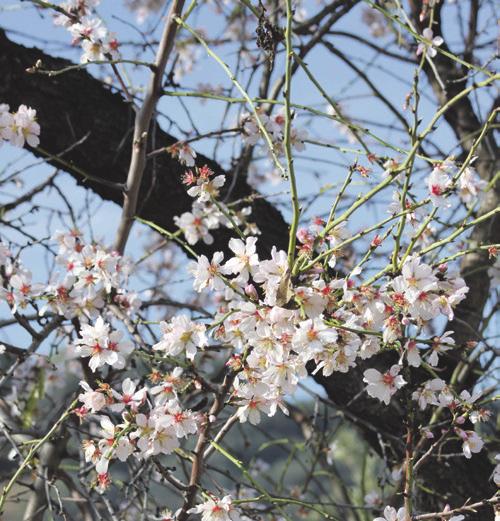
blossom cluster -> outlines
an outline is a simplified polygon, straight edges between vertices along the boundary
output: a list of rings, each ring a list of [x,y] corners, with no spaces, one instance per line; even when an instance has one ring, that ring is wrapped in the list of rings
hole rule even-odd
[[[125,356],[131,353],[133,349],[133,345],[129,342],[122,339],[123,335],[122,331],[111,331],[109,324],[105,323],[101,316],[99,317],[93,326],[89,324],[83,324],[80,332],[80,336],[76,342],[76,353],[83,357],[91,357],[88,364],[93,373],[98,368],[106,364],[117,369],[123,369],[126,364]]]
[[[379,151],[384,142],[343,116],[343,108],[336,104],[326,109],[336,128],[349,143],[361,142],[371,166],[362,166],[365,155],[343,149],[341,154],[357,153],[349,173],[366,177],[381,163],[385,181],[354,198],[355,183],[348,176],[328,216],[306,220],[313,197],[300,197],[300,210],[295,209],[289,251],[262,244],[256,225],[248,221],[252,209],[232,202],[234,185],[202,162],[191,145],[200,138],[223,135],[216,130],[161,149],[186,168],[182,180],[190,201],[173,219],[178,231],[164,234],[182,244],[194,259],[186,268],[190,276],[189,303],[170,300],[170,286],[157,274],[161,270],[176,276],[170,249],[146,278],[151,299],[143,305],[137,294],[127,290],[133,262],[100,244],[85,242],[79,231],[57,232],[47,250],[56,251],[48,284],[37,284],[10,244],[0,241],[0,302],[5,302],[20,325],[34,323],[33,346],[38,343],[36,330],[56,315],[57,341],[65,339],[66,360],[78,367],[78,406],[72,411],[86,426],[67,431],[85,437],[80,479],[88,468],[98,492],[105,493],[117,468],[139,473],[130,485],[144,488],[146,502],[151,481],[167,479],[184,496],[183,511],[205,521],[247,521],[266,516],[283,521],[273,513],[286,505],[280,491],[297,448],[318,451],[301,494],[309,494],[318,475],[326,476],[337,455],[336,439],[331,441],[326,412],[323,436],[295,445],[282,474],[276,498],[263,493],[245,470],[245,486],[237,484],[235,494],[226,494],[217,480],[206,477],[208,453],[216,449],[240,466],[224,447],[231,442],[223,438],[234,424],[243,432],[279,412],[289,415],[290,399],[310,375],[334,379],[353,370],[354,401],[364,400],[377,412],[392,405],[403,419],[412,410],[408,431],[406,462],[398,459],[399,450],[388,451],[380,439],[384,460],[392,462],[378,485],[400,481],[395,492],[406,491],[422,462],[449,440],[463,453],[444,455],[469,459],[484,449],[482,424],[492,415],[480,390],[467,392],[445,378],[451,361],[463,360],[464,374],[470,370],[466,350],[476,348],[476,342],[463,343],[453,330],[456,309],[470,291],[464,279],[455,271],[443,252],[464,229],[487,188],[469,159],[460,167],[452,157],[436,162],[417,152],[428,132],[412,136],[412,151],[401,167],[397,158],[377,158],[366,149],[369,144]],[[120,60],[119,43],[96,13],[101,0],[63,0],[56,9],[55,24],[69,30],[74,45],[82,49],[81,63]],[[234,7],[229,0],[210,0],[228,24],[214,39],[199,31],[209,47],[241,42],[239,57],[250,62],[250,80],[264,61],[272,65],[273,56],[258,43],[254,52],[255,10]],[[270,145],[272,156],[285,154],[286,112],[262,109],[241,115],[236,129],[247,148]],[[40,128],[34,110],[22,104],[15,113],[6,105],[0,105],[0,139],[19,147],[39,145]],[[379,186],[393,192],[385,219],[356,233],[348,230],[349,215],[379,192]],[[183,40],[176,37],[172,69],[162,87],[173,85],[193,69],[204,47],[190,36]],[[364,498],[376,521],[404,521],[411,516],[411,494],[405,497],[405,507],[386,506],[384,498],[372,492]],[[431,21],[415,45],[417,55],[432,64],[445,40],[433,34]],[[152,13],[163,14],[164,0],[124,0],[141,22]],[[392,33],[383,13],[367,8],[362,18],[374,38]],[[271,22],[279,29],[280,6],[259,2],[257,35]],[[303,152],[309,136],[292,113],[290,140],[296,152]],[[312,34],[319,27],[317,15],[307,21],[301,0],[293,4],[293,20]],[[453,197],[460,199],[465,220],[434,220],[434,214],[452,207]],[[55,360],[38,352],[25,364],[21,354],[15,379],[33,371],[38,356],[47,367]],[[180,511],[146,512],[146,505],[136,517],[174,521]],[[234,236],[220,248],[193,247],[214,244],[216,231],[225,226]],[[442,230],[452,230],[450,238],[419,251],[416,247],[433,244],[433,220]],[[25,466],[33,466],[32,445],[14,445]],[[202,83],[198,94],[215,93],[223,100],[224,89]],[[179,456],[179,479],[161,463]],[[426,160],[432,165],[420,188],[414,182]],[[468,243],[468,247],[495,255],[497,245]],[[465,519],[459,514],[446,505],[442,517],[454,521]],[[379,233],[366,242],[365,257],[357,241],[376,229]],[[491,480],[500,486],[500,454]],[[0,350],[16,357],[18,348],[6,343]],[[23,401],[14,390],[6,397],[16,406]],[[394,233],[393,252],[382,243]],[[28,433],[31,419],[17,415]],[[372,464],[364,457],[363,470],[370,473]],[[30,306],[36,311],[34,318],[23,312]],[[321,195],[339,186],[336,179]],[[251,161],[249,168],[260,169],[260,161]],[[254,507],[262,498],[266,509]],[[258,454],[275,443],[261,445]],[[365,268],[370,255],[377,260]],[[317,426],[315,409],[311,432]],[[473,147],[485,136],[480,132]]]
[[[56,263],[57,270],[48,284],[33,283],[31,271],[24,267],[21,261],[13,256],[6,244],[0,242],[0,264],[2,268],[3,286],[0,291],[0,300],[6,301],[13,313],[30,305],[36,306],[40,317],[49,312],[69,318],[78,317],[88,320],[94,320],[100,315],[106,304],[112,302],[127,314],[134,313],[140,306],[141,302],[137,295],[124,289],[132,267],[130,261],[114,252],[110,252],[97,244],[84,244],[78,231],[74,230],[70,232],[56,232],[53,238],[59,245]]]
[[[282,405],[284,396],[294,392],[300,380],[306,376],[306,363],[313,361],[318,371],[329,377],[334,371],[345,372],[356,365],[358,359],[367,359],[383,348],[394,347],[410,366],[419,366],[423,359],[430,365],[437,366],[440,356],[454,345],[450,332],[422,344],[408,335],[412,327],[416,334],[427,323],[440,314],[449,318],[453,316],[453,309],[465,296],[467,289],[462,279],[442,267],[437,270],[422,262],[419,257],[409,257],[404,263],[401,275],[376,288],[357,283],[354,278],[332,279],[328,281],[318,275],[309,275],[294,287],[290,283],[287,253],[274,249],[269,260],[261,260],[257,253],[255,236],[245,239],[232,239],[228,245],[234,255],[224,263],[222,252],[214,254],[211,261],[203,255],[190,267],[196,291],[211,290],[219,294],[216,323],[220,323],[213,337],[228,345],[234,346],[238,351],[228,363],[239,371],[234,384],[234,402],[239,408],[240,420],[258,423],[261,411],[271,416]],[[364,374],[368,394],[388,404],[391,398],[406,382],[399,373],[403,365],[396,364],[385,372],[370,368]],[[406,336],[411,338],[403,344],[400,340]],[[178,352],[178,344],[171,348]]]
[[[259,423],[262,412],[272,417],[279,407],[286,413],[284,398],[295,391],[299,382],[307,375],[306,364],[313,362],[317,371],[328,377],[335,371],[346,372],[357,364],[358,359],[366,359],[383,349],[391,348],[399,352],[400,362],[382,372],[374,368],[364,371],[364,381],[368,395],[388,404],[395,393],[408,383],[400,373],[405,366],[418,367],[424,362],[434,367],[439,364],[439,357],[454,347],[453,332],[449,331],[431,340],[419,340],[418,336],[433,319],[440,315],[452,320],[454,307],[465,298],[468,289],[462,279],[444,264],[433,268],[415,254],[403,259],[400,274],[375,287],[356,280],[362,269],[356,268],[345,278],[334,278],[323,269],[314,269],[291,280],[287,254],[274,248],[270,259],[262,261],[257,253],[257,237],[248,237],[244,239],[231,239],[228,246],[233,255],[224,263],[224,253],[216,252],[210,260],[202,254],[188,269],[194,277],[193,288],[199,292],[211,290],[218,305],[213,339],[237,349],[227,363],[237,374],[234,381],[232,403],[238,407],[238,418],[243,422]],[[325,232],[327,223],[321,219],[315,219],[309,228],[298,230],[299,252],[307,258],[320,254],[327,260],[329,269],[337,266],[335,253],[349,236],[344,222]],[[199,349],[205,349],[207,342],[203,329],[186,317],[163,324],[164,338],[155,348],[176,356],[183,351],[192,361]],[[212,171],[187,171],[184,182],[190,187],[188,193],[204,202],[216,199],[223,182],[222,176],[211,177]],[[456,398],[451,391],[446,395],[444,382],[438,385],[430,380],[412,395],[422,409],[429,404],[457,409]],[[472,434],[457,428],[457,434],[464,439],[464,452],[466,456],[482,447]],[[455,167],[451,159],[435,169],[440,174]],[[431,389],[441,390],[442,399],[433,398]],[[419,218],[410,214],[410,221],[418,222]]]
[[[78,230],[67,233],[57,232],[54,237],[59,246],[56,262],[61,270],[53,279],[46,291],[47,297],[47,305],[52,311],[67,317],[83,315],[91,319],[97,318],[105,304],[110,301],[117,305],[128,314],[132,314],[139,309],[141,302],[137,295],[124,289],[133,267],[131,261],[113,251],[109,251],[98,244],[85,244]]]
[[[245,226],[244,232],[259,233],[255,225],[247,222],[246,218],[251,212],[251,207],[244,207],[238,211],[231,209],[223,202],[219,200],[220,189],[225,183],[225,175],[217,175],[205,164],[203,167],[187,170],[183,178],[183,182],[188,188],[187,193],[194,198],[191,211],[174,217],[175,224],[181,229],[188,244],[193,245],[201,240],[206,244],[213,244],[214,238],[210,232],[223,226],[231,228],[235,226]]]
[[[11,112],[8,104],[0,104],[0,147],[4,140],[17,147],[23,147],[27,142],[30,147],[37,147],[39,144],[40,127],[36,120],[36,110],[21,104],[15,112]]]
[[[153,346],[153,350],[161,351],[170,356],[176,356],[183,352],[189,360],[194,360],[198,350],[208,345],[205,325],[192,321],[185,315],[175,315],[169,323],[162,321],[160,325],[163,333],[161,341]]]
[[[469,205],[478,201],[482,197],[487,186],[487,182],[481,179],[473,167],[467,166],[461,171],[457,166],[453,159],[449,158],[444,161],[436,165],[427,179],[427,184],[431,201],[435,207],[448,208],[452,205],[448,196],[453,190],[457,190],[459,197],[465,204]]]
[[[230,494],[223,497],[224,498],[211,497],[205,502],[198,505],[189,511],[189,513],[201,514],[201,521],[238,521],[243,520],[237,508],[233,504]]]
[[[31,271],[24,267],[20,261],[14,258],[13,254],[6,243],[0,241],[0,260],[1,272],[3,283],[0,289],[0,301],[6,302],[9,306],[13,314],[23,309],[29,305],[33,299],[41,294],[43,290],[43,285],[33,283]]]
[[[402,193],[397,189],[393,191],[392,200],[388,207],[388,213],[394,217],[405,213],[407,223],[411,226],[405,227],[404,236],[418,244],[427,246],[431,244],[436,235],[436,229],[432,221],[426,222],[425,228],[421,228],[422,224],[426,219],[428,213],[425,207],[429,202],[433,205],[435,211],[449,209],[452,204],[452,196],[457,195],[463,204],[469,208],[481,201],[486,192],[487,182],[481,179],[473,166],[469,165],[460,169],[452,158],[436,163],[430,174],[425,180],[428,197],[419,203],[406,197],[404,203]],[[384,176],[390,175],[399,166],[397,161],[391,160],[385,163],[386,169]]]
[[[120,393],[105,383],[94,389],[84,381],[80,382],[84,391],[78,396],[83,405],[75,411],[81,417],[89,417],[99,421],[100,429],[93,439],[86,440],[83,445],[86,461],[94,463],[97,474],[96,488],[102,492],[109,486],[111,478],[108,470],[110,461],[114,459],[125,461],[131,456],[142,459],[161,454],[170,454],[180,446],[180,439],[196,433],[202,421],[206,421],[203,416],[183,407],[178,396],[178,391],[182,383],[182,369],[178,368],[162,378],[152,387],[140,386],[129,378],[123,380]],[[115,414],[120,414],[120,420],[115,420]]]
[[[157,360],[193,367],[207,358],[203,354],[214,346],[227,347],[226,366],[233,376],[227,404],[235,409],[235,418],[242,423],[259,424],[262,415],[273,416],[279,409],[287,415],[286,400],[311,371],[328,377],[335,372],[345,372],[384,349],[394,351],[399,361],[388,366],[365,369],[363,379],[367,395],[388,405],[396,394],[407,385],[411,370],[424,364],[431,368],[439,367],[441,358],[456,347],[452,330],[430,338],[425,333],[436,316],[452,321],[455,307],[465,298],[468,289],[464,281],[445,264],[428,264],[416,253],[402,258],[398,271],[381,278],[377,285],[364,280],[362,268],[342,264],[340,272],[336,256],[350,236],[344,222],[331,227],[324,219],[314,219],[308,227],[297,230],[298,253],[311,267],[291,273],[288,253],[274,247],[268,258],[259,253],[257,236],[240,234],[228,242],[229,257],[218,251],[210,259],[202,254],[188,266],[196,293],[209,293],[217,307],[211,325],[182,313],[160,322],[161,336],[152,346],[152,355]],[[197,433],[203,423],[215,421],[182,405],[182,391],[194,382],[179,367],[167,373],[153,372],[151,387],[128,377],[120,383],[114,370],[126,370],[128,357],[134,356],[138,349],[102,317],[110,303],[132,317],[141,306],[137,296],[124,290],[132,266],[128,260],[95,244],[84,244],[79,232],[56,233],[58,248],[54,278],[49,287],[31,283],[31,275],[2,243],[0,248],[3,282],[2,296],[15,312],[38,300],[44,303],[39,314],[49,311],[67,318],[85,317],[73,346],[75,354],[85,359],[93,373],[108,369],[112,384],[82,382],[81,407],[75,412],[101,426],[84,445],[86,459],[96,466],[98,490],[104,491],[111,482],[109,463],[115,459],[126,461],[130,456],[141,459],[160,454],[171,454],[184,439]],[[441,378],[431,378],[408,393],[420,410],[435,406],[449,410],[452,420],[450,434],[460,441],[466,459],[481,450],[484,444],[478,433],[463,426],[467,419],[475,423],[487,420],[490,413],[481,406],[480,394],[458,393]],[[183,181],[193,201],[192,226],[184,214],[176,220],[190,245],[202,239],[209,243],[209,228],[203,220],[217,218],[217,223],[236,229],[238,216],[218,199],[226,178],[206,166],[186,171]],[[208,521],[223,519],[232,521],[242,518],[229,495],[221,499],[213,496],[192,509]],[[384,512],[385,520],[399,520],[400,512],[388,506]],[[428,439],[435,435],[424,428],[421,433]],[[204,216],[197,224],[195,211]],[[319,258],[324,262],[309,262]]]
[[[75,45],[80,45],[82,50],[81,61],[83,63],[110,59],[115,60],[119,58],[119,43],[115,34],[111,33],[104,25],[102,19],[95,14],[95,8],[100,4],[100,0],[66,0],[59,5],[64,12],[57,14],[54,20],[54,23],[67,29],[72,37],[72,43]]]

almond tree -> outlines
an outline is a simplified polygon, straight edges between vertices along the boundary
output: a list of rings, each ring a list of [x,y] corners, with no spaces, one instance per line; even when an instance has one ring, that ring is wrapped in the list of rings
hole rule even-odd
[[[25,150],[24,164],[7,158],[2,168],[1,319],[0,432],[3,444],[1,511],[6,519],[136,519],[217,520],[330,519],[393,521],[491,518],[498,504],[499,466],[494,466],[499,437],[495,422],[497,384],[496,329],[499,232],[497,116],[493,5],[487,1],[447,3],[443,1],[221,2],[125,0],[131,20],[120,19],[123,36],[110,30],[114,18],[100,17],[100,0],[25,0],[18,4],[61,35],[67,30],[66,58],[53,57],[44,36],[0,32],[0,141],[9,155]],[[98,209],[101,200],[116,203],[113,240],[105,240]],[[221,84],[192,82],[196,72]],[[362,441],[345,445],[344,432]],[[44,173],[33,183],[33,167]],[[32,37],[37,47],[21,45]],[[351,451],[345,470],[345,446]]]

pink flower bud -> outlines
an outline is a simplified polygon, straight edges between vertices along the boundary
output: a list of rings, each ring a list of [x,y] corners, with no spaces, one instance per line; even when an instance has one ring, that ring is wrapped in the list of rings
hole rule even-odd
[[[252,284],[248,284],[245,288],[245,294],[250,298],[254,300],[257,300],[258,298],[258,294],[256,289],[254,285]]]
[[[382,241],[381,237],[377,234],[372,241],[370,245],[372,247],[370,248],[375,248],[379,246],[382,242]]]

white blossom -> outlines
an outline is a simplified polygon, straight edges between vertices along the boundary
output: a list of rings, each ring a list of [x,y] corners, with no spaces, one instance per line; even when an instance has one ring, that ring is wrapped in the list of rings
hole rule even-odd
[[[192,321],[185,315],[178,315],[173,317],[170,323],[162,322],[161,325],[163,332],[162,340],[153,346],[153,349],[163,351],[168,355],[175,356],[184,351],[187,358],[193,360],[199,349],[208,345],[204,325]]]
[[[419,43],[417,50],[417,55],[421,54],[425,51],[427,51],[427,55],[432,58],[436,57],[437,52],[436,48],[442,45],[444,41],[442,37],[438,36],[434,37],[433,32],[431,28],[424,28],[422,35],[424,41]]]
[[[396,509],[390,506],[386,506],[384,510],[384,517],[377,517],[372,521],[405,521],[406,515],[406,511],[404,507],[399,508],[396,512]]]
[[[132,352],[133,348],[132,343],[122,340],[123,333],[119,331],[110,332],[110,326],[103,321],[102,317],[99,317],[93,326],[89,324],[83,324],[80,331],[81,338],[78,338],[76,342],[76,352],[83,357],[90,357],[89,366],[93,373],[98,368],[106,364],[113,366],[118,369],[125,367],[125,357]]]
[[[387,372],[381,373],[377,370],[372,368],[365,371],[363,381],[368,384],[366,388],[367,393],[371,396],[378,399],[388,405],[392,396],[395,392],[407,383],[399,373],[401,366],[397,365],[393,365]]]
[[[465,457],[469,460],[472,456],[472,453],[479,453],[482,449],[484,445],[484,441],[480,437],[475,431],[465,431],[457,428],[457,432],[462,441],[462,449]]]
[[[240,514],[232,502],[231,496],[227,495],[220,499],[213,496],[203,503],[196,506],[188,511],[190,513],[201,514],[201,521],[240,521]]]

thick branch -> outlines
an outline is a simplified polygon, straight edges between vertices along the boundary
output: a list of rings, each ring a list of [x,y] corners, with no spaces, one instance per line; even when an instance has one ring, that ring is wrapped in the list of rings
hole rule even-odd
[[[89,188],[104,199],[123,205],[123,195],[119,187],[125,186],[131,157],[134,111],[121,96],[83,70],[75,70],[56,76],[30,74],[25,71],[41,59],[45,69],[59,70],[72,64],[66,60],[52,57],[35,48],[28,48],[11,41],[0,30],[0,100],[14,108],[23,103],[36,108],[42,130],[40,149],[32,152],[39,157],[46,157],[48,162],[64,170],[74,177],[79,184]],[[137,215],[170,230],[174,230],[173,217],[191,209],[193,199],[187,195],[180,179],[186,168],[166,153],[147,162],[138,196]],[[257,224],[262,232],[260,239],[260,254],[268,255],[273,245],[286,249],[288,226],[279,211],[263,198],[256,198],[252,203],[253,213],[250,219]],[[215,241],[211,246],[197,245],[197,253],[209,253],[226,249],[230,230],[221,230],[214,233]],[[148,149],[170,146],[179,140],[157,127],[150,135]],[[243,176],[238,176],[230,200],[244,199],[254,193]],[[196,161],[199,166],[206,164],[217,173],[225,173],[219,164],[199,153]],[[88,134],[87,138],[74,148],[70,147]],[[226,185],[231,186],[231,173],[226,173],[229,179]]]

